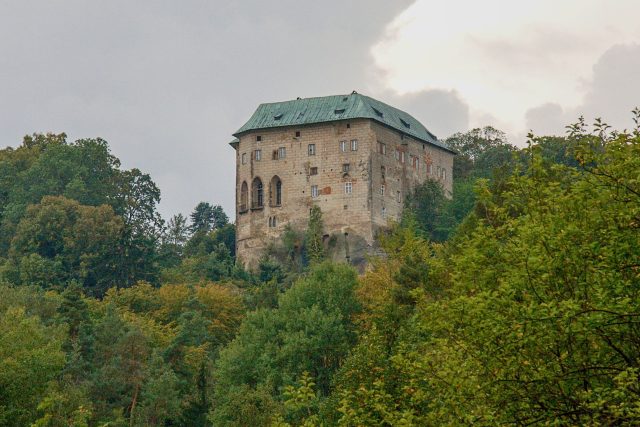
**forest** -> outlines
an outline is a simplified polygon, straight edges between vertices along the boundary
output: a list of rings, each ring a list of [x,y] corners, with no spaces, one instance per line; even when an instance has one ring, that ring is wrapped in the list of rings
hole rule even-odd
[[[149,175],[137,169],[125,170],[102,138],[67,141],[66,134],[32,134],[17,147],[0,150],[0,426],[273,426],[326,426],[555,425],[627,426],[640,425],[640,110],[635,109],[631,130],[614,131],[600,119],[590,126],[582,119],[568,127],[566,136],[529,136],[526,148],[512,146],[501,131],[488,127],[454,135],[445,140],[455,151],[453,196],[447,198],[439,184],[431,180],[407,195],[403,218],[377,237],[383,254],[372,258],[362,275],[349,264],[328,262],[322,242],[322,212],[315,209],[306,230],[290,230],[262,258],[256,271],[245,271],[235,259],[235,228],[219,204],[202,201],[187,218],[180,213],[165,221],[158,212],[160,190]]]

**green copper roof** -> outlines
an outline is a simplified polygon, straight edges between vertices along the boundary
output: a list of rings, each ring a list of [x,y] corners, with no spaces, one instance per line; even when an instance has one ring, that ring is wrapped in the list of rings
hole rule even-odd
[[[375,99],[354,92],[348,95],[340,95],[302,99],[280,102],[260,104],[252,116],[233,136],[238,136],[246,131],[286,126],[293,126],[360,118],[366,118],[371,119],[418,139],[451,151],[447,145],[440,141],[418,121],[410,115]]]

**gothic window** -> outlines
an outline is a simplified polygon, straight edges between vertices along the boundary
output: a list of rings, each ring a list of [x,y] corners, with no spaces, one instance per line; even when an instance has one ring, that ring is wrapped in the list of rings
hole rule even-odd
[[[243,212],[247,210],[248,208],[248,186],[245,180],[243,182],[241,186],[240,197],[240,211]]]
[[[274,176],[270,183],[270,198],[269,203],[270,201],[270,206],[281,206],[282,202],[282,182],[278,176]]]
[[[252,183],[252,208],[262,208],[264,205],[264,193],[262,181],[257,176]]]

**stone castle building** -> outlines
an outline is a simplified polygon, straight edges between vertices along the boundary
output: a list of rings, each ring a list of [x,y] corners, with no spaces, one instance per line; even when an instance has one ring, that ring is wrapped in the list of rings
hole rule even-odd
[[[376,232],[391,220],[399,220],[405,197],[412,188],[428,179],[439,180],[448,194],[452,191],[452,169],[454,152],[439,140],[411,115],[372,98],[354,92],[349,94],[261,104],[249,120],[233,135],[237,138],[230,143],[236,151],[236,238],[237,256],[245,265],[255,266],[269,242],[279,239],[287,223],[297,230],[304,230],[308,223],[311,205],[318,205],[322,212],[326,239],[333,242],[333,257],[357,263],[364,261],[364,255],[372,249]]]

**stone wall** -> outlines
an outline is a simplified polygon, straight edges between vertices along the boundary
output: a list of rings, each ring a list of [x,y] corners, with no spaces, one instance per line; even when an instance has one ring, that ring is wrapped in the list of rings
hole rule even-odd
[[[240,136],[236,151],[236,198],[237,256],[249,268],[254,267],[269,243],[279,239],[287,223],[296,229],[304,231],[308,222],[310,208],[315,203],[321,208],[327,238],[336,243],[331,255],[335,260],[344,259],[348,249],[351,262],[364,262],[364,255],[371,250],[374,240],[374,230],[387,224],[388,219],[399,219],[404,198],[413,187],[429,178],[441,180],[446,191],[451,194],[453,156],[443,149],[409,137],[368,119],[359,119],[294,127],[285,127],[249,132]],[[264,206],[252,206],[252,182],[257,178],[262,181]],[[243,181],[248,185],[248,206],[243,210],[241,192]],[[275,204],[275,183],[278,179],[282,182],[281,204]],[[344,185],[349,182],[353,185],[351,194],[346,193]],[[379,153],[379,143],[385,144],[386,155]],[[318,186],[318,197],[312,197],[312,186]],[[315,144],[315,154],[309,155],[309,144]],[[261,150],[261,160],[256,159],[255,150]],[[279,157],[282,147],[287,152],[283,159]],[[352,140],[357,140],[357,150],[352,150]],[[346,152],[341,149],[341,141],[346,141]],[[385,180],[382,179],[381,166],[385,166]],[[381,187],[384,183],[385,189],[382,195]],[[313,168],[317,168],[317,174],[313,174]],[[349,165],[346,172],[343,165]]]
[[[279,238],[287,223],[300,230],[304,230],[308,222],[310,206],[315,203],[321,208],[327,235],[348,233],[354,237],[359,236],[369,243],[373,240],[371,221],[370,200],[371,190],[369,177],[370,169],[370,156],[375,136],[368,119],[354,120],[256,131],[241,135],[236,154],[237,165],[236,194],[238,203],[236,211],[237,239],[237,253],[242,262],[250,267],[254,266],[269,242]],[[251,182],[257,177],[262,180],[264,191],[264,207],[240,210],[241,188],[244,181],[251,190]],[[275,192],[270,183],[275,175],[282,181],[282,202],[279,207],[269,202],[269,194]],[[284,146],[287,155],[282,159],[274,159],[274,153]],[[312,198],[312,185],[318,185],[319,197]],[[345,185],[349,181],[352,185],[352,194],[345,194]],[[351,151],[351,140],[357,140],[357,151]],[[309,155],[309,144],[315,144],[315,155]],[[255,149],[261,149],[261,160],[255,160]],[[341,141],[346,141],[346,152],[341,151]],[[349,164],[349,172],[343,172],[344,164]],[[317,168],[317,175],[312,175],[312,168]],[[246,161],[241,163],[244,152]]]
[[[453,154],[441,148],[410,137],[372,121],[372,128],[374,132],[376,141],[372,157],[372,186],[373,190],[372,207],[372,221],[375,227],[386,226],[389,220],[399,221],[401,215],[405,198],[413,188],[429,179],[434,179],[441,182],[446,194],[450,196],[453,190],[452,184]],[[380,152],[380,144],[384,144],[386,155]],[[384,184],[384,194],[380,189]],[[384,166],[384,180],[382,168]]]

